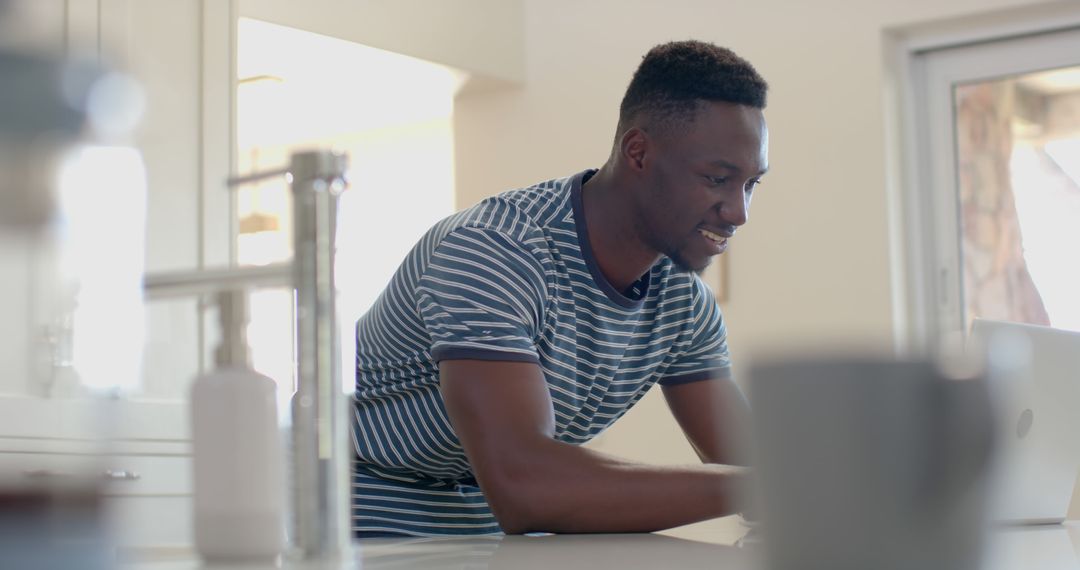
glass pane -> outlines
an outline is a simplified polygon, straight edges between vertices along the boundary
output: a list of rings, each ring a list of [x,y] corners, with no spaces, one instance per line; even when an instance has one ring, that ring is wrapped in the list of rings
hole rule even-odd
[[[1080,265],[1076,252],[1080,249],[1080,66],[958,86],[954,90],[958,196],[965,322],[977,317],[1046,325],[1080,331]]]

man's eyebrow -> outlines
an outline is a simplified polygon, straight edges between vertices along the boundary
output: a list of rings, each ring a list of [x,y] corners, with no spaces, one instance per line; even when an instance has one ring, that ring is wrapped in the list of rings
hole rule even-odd
[[[741,168],[736,165],[732,163],[722,159],[718,159],[710,162],[709,165],[723,168],[737,172],[741,172]],[[766,166],[755,175],[761,176],[767,173],[770,167]]]
[[[738,166],[722,159],[718,159],[710,162],[710,165],[735,171],[737,172],[741,170]]]

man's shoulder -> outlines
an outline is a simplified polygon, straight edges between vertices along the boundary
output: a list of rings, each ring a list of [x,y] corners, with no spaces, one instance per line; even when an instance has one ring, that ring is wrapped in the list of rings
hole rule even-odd
[[[517,239],[534,238],[546,233],[547,228],[566,221],[567,215],[571,211],[570,192],[573,176],[541,182],[530,186],[509,190],[487,198],[455,215],[448,230],[452,231],[462,228],[472,228],[502,233]]]
[[[545,181],[525,187],[508,190],[483,200],[474,207],[479,215],[487,214],[513,212],[525,217],[527,221],[539,225],[547,225],[551,223],[552,215],[571,209],[570,192],[573,176]]]

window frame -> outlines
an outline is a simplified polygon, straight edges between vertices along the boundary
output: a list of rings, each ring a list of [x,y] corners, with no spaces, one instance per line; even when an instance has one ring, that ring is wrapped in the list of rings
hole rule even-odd
[[[890,252],[895,350],[901,354],[933,353],[941,341],[963,331],[963,307],[960,226],[956,215],[958,198],[955,167],[955,145],[952,85],[1080,64],[1080,11],[1080,5],[1052,4],[993,12],[965,18],[887,29],[884,35],[887,151],[886,184],[890,223]]]

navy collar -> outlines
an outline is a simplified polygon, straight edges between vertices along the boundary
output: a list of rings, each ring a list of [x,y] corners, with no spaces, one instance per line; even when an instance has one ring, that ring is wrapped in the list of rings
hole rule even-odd
[[[618,291],[605,276],[596,260],[589,238],[582,196],[582,185],[596,173],[597,169],[589,169],[573,176],[571,180],[571,199],[578,240],[583,259],[599,289],[612,301],[620,306],[627,308],[639,308],[648,294],[651,278],[651,271],[644,274],[638,281],[631,285],[630,290],[634,292],[633,296],[629,296],[623,292]]]

